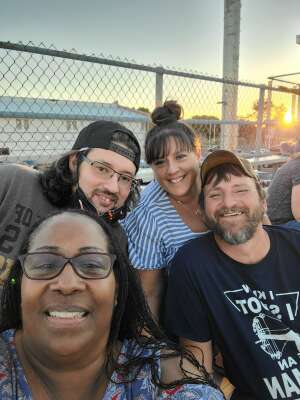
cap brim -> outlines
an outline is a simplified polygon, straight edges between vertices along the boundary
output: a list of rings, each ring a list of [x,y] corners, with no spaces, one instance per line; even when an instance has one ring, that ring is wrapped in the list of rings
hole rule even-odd
[[[224,150],[216,150],[207,156],[203,162],[201,166],[201,180],[202,184],[204,184],[210,171],[214,168],[220,165],[225,164],[231,164],[239,166],[245,173],[248,176],[252,178],[256,178],[254,171],[251,173],[247,169],[240,158],[230,151]]]

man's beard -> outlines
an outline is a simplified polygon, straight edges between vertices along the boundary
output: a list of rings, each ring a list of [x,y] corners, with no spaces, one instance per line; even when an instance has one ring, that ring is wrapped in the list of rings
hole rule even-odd
[[[250,209],[242,208],[226,209],[224,208],[219,211],[216,217],[210,218],[207,215],[205,211],[203,212],[204,220],[205,225],[218,236],[227,243],[233,245],[237,245],[242,244],[246,242],[252,238],[256,231],[259,224],[262,222],[264,214],[264,210],[262,206],[258,206],[251,214],[249,210]],[[245,217],[245,221],[240,229],[236,232],[233,231],[221,225],[218,220],[220,214],[229,213],[234,213],[236,212],[242,212]]]
[[[71,207],[78,208],[85,210],[91,213],[95,213],[98,216],[103,217],[106,221],[110,222],[114,222],[124,218],[126,215],[126,206],[124,205],[121,207],[112,209],[105,212],[99,212],[95,206],[89,198],[85,194],[79,186],[77,186],[76,190],[73,194],[72,198]]]

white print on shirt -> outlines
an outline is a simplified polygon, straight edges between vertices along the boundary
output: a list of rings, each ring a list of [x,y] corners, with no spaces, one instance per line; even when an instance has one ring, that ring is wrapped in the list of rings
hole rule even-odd
[[[282,359],[283,351],[288,341],[294,342],[297,348],[297,352],[300,352],[300,335],[287,327],[279,320],[271,316],[266,315],[262,313],[255,317],[254,317],[252,325],[254,333],[255,333],[258,339],[254,344],[260,344],[261,349],[267,353],[273,359],[278,359],[276,360]]]
[[[263,381],[269,392],[272,399],[300,399],[300,369],[298,368],[300,364],[300,334],[289,326],[288,321],[293,321],[298,318],[299,300],[299,291],[283,293],[275,293],[274,291],[258,290],[253,290],[247,285],[243,285],[240,289],[223,292],[227,299],[238,312],[248,317],[252,318],[252,328],[255,340],[254,343],[279,366],[282,373],[276,376],[263,377]]]

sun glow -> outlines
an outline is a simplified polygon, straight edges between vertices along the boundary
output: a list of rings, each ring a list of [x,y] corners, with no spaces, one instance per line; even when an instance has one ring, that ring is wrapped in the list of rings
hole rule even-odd
[[[288,124],[292,123],[293,119],[292,114],[290,110],[288,110],[284,115],[284,121],[287,125]]]

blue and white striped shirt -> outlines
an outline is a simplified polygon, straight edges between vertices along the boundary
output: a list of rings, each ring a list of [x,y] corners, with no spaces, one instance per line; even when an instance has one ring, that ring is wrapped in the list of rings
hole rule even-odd
[[[165,191],[161,188],[157,181],[152,181],[142,192],[140,201],[138,205],[126,218],[122,224],[126,232],[128,239],[128,248],[130,261],[136,269],[147,269],[151,270],[156,269],[167,268],[170,262],[179,248],[183,246],[186,242],[199,236],[201,233],[192,232],[190,228],[185,224],[170,201],[168,196]]]

